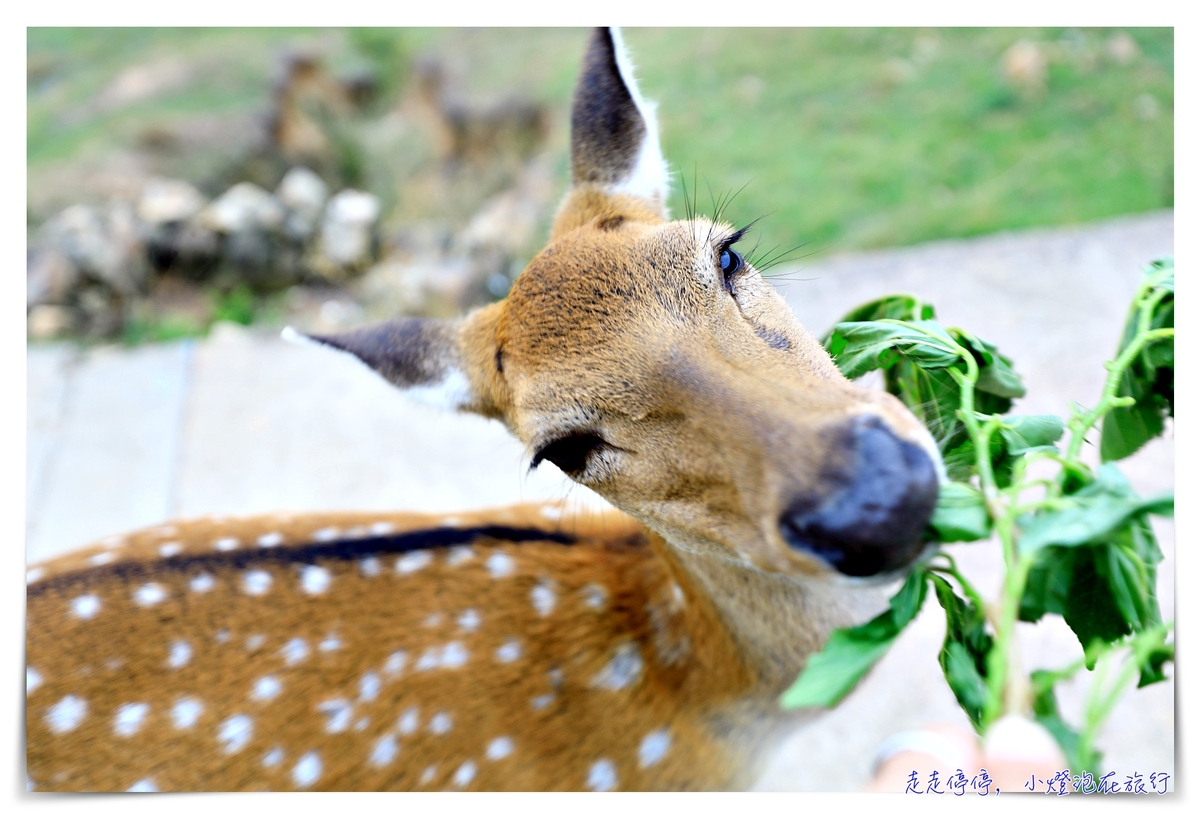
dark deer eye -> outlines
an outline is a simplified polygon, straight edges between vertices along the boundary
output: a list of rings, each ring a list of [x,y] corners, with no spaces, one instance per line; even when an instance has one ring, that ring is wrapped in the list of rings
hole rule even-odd
[[[593,433],[575,433],[554,441],[538,450],[533,459],[530,468],[535,468],[544,460],[552,462],[568,475],[584,472],[590,455],[599,448],[607,444],[603,438]]]
[[[726,248],[720,252],[719,259],[726,289],[732,293],[732,277],[743,267],[743,260],[739,253],[730,248]]]

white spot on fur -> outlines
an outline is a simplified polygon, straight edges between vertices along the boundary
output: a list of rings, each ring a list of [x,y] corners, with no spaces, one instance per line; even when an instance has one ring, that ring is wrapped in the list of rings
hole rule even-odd
[[[467,760],[458,768],[453,777],[454,785],[461,788],[468,786],[475,776],[477,768],[474,760]]]
[[[325,527],[314,532],[312,536],[315,541],[320,542],[326,542],[334,540],[339,536],[340,530],[336,527]]]
[[[428,727],[429,731],[437,735],[443,735],[450,731],[452,727],[452,719],[446,712],[439,712],[432,717]]]
[[[457,621],[458,626],[463,630],[469,633],[477,630],[480,623],[480,618],[475,609],[468,609],[461,614]]]
[[[145,703],[129,703],[119,706],[114,720],[114,733],[119,736],[128,737],[138,732],[142,723],[149,712],[150,706]]]
[[[636,682],[640,676],[643,667],[643,663],[637,646],[629,641],[617,647],[611,660],[591,681],[591,687],[613,690],[620,690]]]
[[[281,650],[286,664],[289,666],[295,665],[307,658],[310,651],[307,643],[304,639],[298,638],[294,638],[286,643]]]
[[[419,783],[424,784],[428,784],[435,777],[437,769],[437,765],[431,765],[422,772]]]
[[[230,639],[230,632],[226,629],[222,629],[217,631],[214,638],[218,643],[223,644],[227,643]]]
[[[551,582],[545,580],[531,591],[531,600],[534,607],[541,616],[548,616],[553,610],[557,600],[557,596]]]
[[[384,672],[390,677],[396,677],[403,673],[407,659],[407,653],[402,650],[391,653],[384,664]]]
[[[160,792],[151,779],[147,778],[137,782],[125,791],[130,793],[151,792]]]
[[[397,559],[395,566],[396,572],[400,574],[410,574],[427,566],[432,562],[432,556],[429,551],[422,550],[411,552]]]
[[[359,700],[365,702],[370,702],[375,700],[378,696],[382,686],[380,678],[377,673],[368,671],[362,678],[359,685]]]
[[[248,651],[256,651],[266,643],[266,636],[262,634],[255,634],[247,638],[245,645],[245,649]]]
[[[80,596],[72,600],[71,605],[72,613],[77,617],[84,620],[92,619],[101,609],[101,602],[98,596],[89,594]]]
[[[398,743],[395,737],[389,734],[380,739],[375,745],[370,757],[370,763],[374,766],[381,767],[391,763],[396,757],[398,750]]]
[[[513,741],[507,736],[493,739],[488,745],[486,752],[486,757],[493,761],[502,759],[510,755],[513,750]]]
[[[274,767],[280,764],[284,757],[283,749],[276,747],[271,750],[263,757],[262,764],[265,767]]]
[[[561,508],[556,506],[543,506],[541,511],[542,516],[551,520],[558,520],[563,516],[563,512]]]
[[[515,661],[520,658],[522,652],[520,644],[516,639],[511,639],[495,651],[495,658],[502,663],[510,663]]]
[[[436,627],[442,622],[442,613],[432,613],[423,622],[424,627]]]
[[[655,765],[664,757],[671,745],[671,737],[666,729],[660,729],[645,736],[639,748],[638,754],[640,767],[645,768]]]
[[[394,531],[394,527],[391,523],[380,521],[372,524],[369,528],[370,534],[377,536],[384,536]]]
[[[617,775],[615,765],[609,759],[600,759],[591,766],[588,773],[587,784],[589,789],[600,792],[611,791],[617,786]]]
[[[270,532],[259,537],[256,542],[259,547],[268,548],[275,547],[283,543],[284,538],[281,532]]]
[[[555,667],[548,671],[548,675],[550,683],[556,689],[561,687],[563,680],[563,674],[560,668]]]
[[[313,595],[324,593],[328,589],[332,578],[330,573],[325,567],[311,565],[304,567],[301,571],[301,586],[306,593]]]
[[[540,711],[545,709],[551,705],[555,698],[554,694],[543,694],[530,700],[530,706],[535,710]]]
[[[313,785],[319,778],[322,770],[322,766],[319,755],[315,752],[309,752],[302,757],[293,769],[292,777],[297,786],[307,788]]]
[[[155,583],[150,583],[140,587],[134,594],[133,598],[136,603],[141,606],[146,607],[157,605],[167,598],[167,594],[166,590],[162,585]]]
[[[494,578],[501,578],[511,575],[515,569],[515,562],[512,557],[502,552],[495,552],[486,560],[486,567]]]
[[[316,709],[327,716],[328,721],[324,730],[328,733],[340,733],[345,731],[349,725],[352,717],[353,709],[352,703],[345,699],[333,699],[318,704]]]
[[[169,558],[182,553],[183,549],[182,544],[178,542],[170,542],[164,544],[159,547],[158,552],[163,558]]]
[[[26,674],[26,686],[27,694],[36,690],[43,682],[43,678],[37,670],[31,667],[27,667]]]
[[[218,740],[224,744],[224,753],[231,754],[241,751],[250,741],[253,730],[253,721],[249,716],[238,714],[227,719],[219,725]]]
[[[239,539],[232,537],[225,537],[219,539],[214,542],[214,548],[219,551],[230,551],[236,549],[240,544]]]
[[[195,726],[203,710],[203,705],[197,699],[187,697],[177,700],[171,711],[171,718],[176,729],[189,729]]]
[[[366,729],[370,722],[369,718],[365,717],[361,717],[358,721],[355,722],[354,728],[357,732],[361,732]]]
[[[268,675],[261,678],[256,681],[253,687],[251,698],[255,700],[264,701],[268,701],[272,700],[278,696],[282,689],[282,685],[278,678],[274,676]]]
[[[403,735],[409,735],[415,733],[419,726],[419,711],[417,707],[411,707],[402,714],[397,723],[398,732]]]
[[[106,552],[101,552],[89,558],[88,561],[91,565],[96,566],[107,564],[113,560],[113,554]]]
[[[167,665],[172,668],[180,668],[188,664],[192,658],[193,652],[189,643],[183,640],[179,640],[171,644]]]
[[[467,405],[471,399],[470,385],[464,374],[457,367],[448,367],[439,381],[433,383],[408,387],[402,393],[419,402],[446,410],[457,410]]]
[[[34,568],[27,571],[26,580],[27,584],[35,583],[43,577],[45,573],[44,569],[40,568]]]
[[[360,574],[365,577],[374,577],[379,575],[381,571],[381,563],[377,557],[368,557],[359,562]]]
[[[196,576],[191,581],[189,585],[190,590],[196,593],[206,593],[212,590],[215,585],[215,581],[211,574],[204,573]]]
[[[68,695],[47,710],[46,721],[52,732],[57,733],[69,732],[75,729],[87,715],[87,703],[82,699],[73,695]]]
[[[243,588],[246,594],[258,596],[265,594],[269,589],[272,583],[272,575],[268,572],[264,570],[253,570],[245,573],[243,577]]]
[[[441,519],[441,526],[453,528],[461,526],[462,522],[461,518],[454,516],[449,516]]]
[[[449,549],[446,559],[446,564],[452,568],[470,561],[476,556],[474,550],[468,546],[455,546]]]
[[[320,642],[318,647],[323,652],[331,652],[340,649],[343,644],[339,637],[334,633],[330,633]]]
[[[465,665],[469,657],[469,654],[460,642],[455,641],[447,644],[443,649],[442,654],[441,665],[446,668],[455,669],[460,668]]]
[[[585,604],[590,608],[597,610],[601,610],[606,606],[608,598],[608,593],[603,587],[595,583],[589,583],[581,589]]]
[[[685,606],[685,597],[683,591],[677,583],[671,583],[671,589],[672,597],[677,606],[681,608]]]

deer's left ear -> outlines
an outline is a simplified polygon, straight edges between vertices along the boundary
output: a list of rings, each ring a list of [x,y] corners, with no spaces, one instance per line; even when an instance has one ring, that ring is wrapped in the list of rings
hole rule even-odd
[[[499,304],[493,304],[462,319],[401,318],[341,333],[322,335],[300,333],[289,327],[282,332],[285,340],[322,345],[352,355],[415,400],[445,409],[473,412],[491,417],[501,417],[495,362],[495,325]]]
[[[657,215],[665,218],[665,204],[668,191],[668,170],[661,151],[654,105],[643,98],[634,79],[632,66],[618,28],[599,28],[592,31],[574,94],[571,122],[571,148],[573,190],[588,189],[612,196],[632,196]]]

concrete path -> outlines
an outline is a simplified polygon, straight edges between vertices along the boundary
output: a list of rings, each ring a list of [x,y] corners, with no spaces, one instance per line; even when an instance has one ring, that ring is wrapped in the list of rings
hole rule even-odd
[[[126,350],[105,347],[81,354],[66,346],[34,346],[28,351],[27,557],[35,561],[112,534],[182,516],[330,509],[449,511],[563,497],[585,506],[604,503],[596,495],[565,480],[550,464],[527,476],[522,448],[497,423],[439,412],[410,402],[353,360],[227,326],[205,340]],[[836,255],[790,270],[774,280],[807,327],[821,334],[849,308],[888,292],[911,292],[936,305],[941,321],[966,328],[999,346],[1024,377],[1029,393],[1016,410],[1065,414],[1070,401],[1094,404],[1143,263],[1173,252],[1173,212],[1166,211],[1071,228],[1026,231],[878,252]],[[818,718],[789,739],[758,785],[764,789],[843,790],[859,788],[869,775],[872,754],[887,735],[934,721],[965,723],[935,664],[943,627],[932,604],[877,668],[838,710]],[[1122,773],[1174,772],[1173,681],[1138,691],[1123,702],[1100,741],[1108,766]],[[1150,493],[1173,486],[1173,443],[1170,437],[1149,446],[1122,466],[1139,491]],[[1031,666],[1060,665],[1079,652],[1074,638],[1060,622],[1022,631],[1025,660]],[[1164,617],[1173,617],[1174,526],[1156,525],[1166,557],[1159,579]],[[994,547],[956,546],[959,560],[973,576],[996,578]],[[1082,686],[1059,692],[1067,718],[1079,716]]]

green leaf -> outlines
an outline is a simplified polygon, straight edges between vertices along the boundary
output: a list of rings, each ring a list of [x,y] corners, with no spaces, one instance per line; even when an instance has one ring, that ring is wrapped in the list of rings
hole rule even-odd
[[[1054,448],[1053,444],[1061,438],[1064,430],[1064,420],[1057,415],[1013,415],[1002,419],[1000,434],[1004,442],[1007,455],[1018,456],[1034,451]]]
[[[938,600],[946,614],[946,635],[938,659],[948,683],[964,711],[978,730],[981,726],[983,710],[987,700],[986,682],[987,656],[992,647],[992,638],[986,631],[984,614],[969,601],[958,596],[948,581],[938,574],[931,574],[930,578]]]
[[[1101,755],[1094,751],[1088,752],[1086,757],[1081,755],[1080,734],[1071,728],[1062,718],[1059,712],[1054,689],[1055,675],[1046,671],[1039,670],[1033,672],[1030,677],[1033,694],[1033,708],[1035,720],[1049,731],[1062,749],[1065,757],[1072,771],[1079,774],[1086,770],[1095,772],[1101,760]]]
[[[938,499],[930,525],[936,534],[936,540],[944,542],[974,541],[989,537],[991,525],[983,495],[971,486],[957,482],[947,482],[940,487]]]
[[[927,320],[936,318],[934,307],[911,295],[897,294],[883,297],[856,307],[840,319],[839,323],[864,322],[885,319],[893,319],[907,321]],[[827,345],[833,329],[821,339],[822,344]]]
[[[937,322],[930,320],[911,322],[886,319],[872,321],[841,323],[835,326],[829,344],[830,351],[843,375],[851,380],[875,369],[888,367],[902,354],[919,366],[926,368],[946,368],[956,363],[960,358],[959,346]]]
[[[1020,378],[1011,367],[1011,360],[1000,354],[996,346],[960,329],[951,329],[950,333],[960,345],[971,351],[979,367],[979,374],[976,390],[1007,398],[1018,398],[1025,396],[1025,388]]]
[[[786,710],[807,707],[831,707],[837,704],[887,651],[898,635],[919,612],[927,587],[927,574],[920,568],[910,574],[904,585],[891,600],[888,610],[863,625],[835,630],[821,651],[810,656],[802,673],[781,698],[781,707]]]
[[[1087,496],[1081,491],[1068,498],[1069,506],[1060,510],[1020,516],[1017,522],[1023,533],[1018,548],[1021,554],[1030,554],[1051,545],[1076,546],[1095,542],[1122,526],[1132,517],[1146,513],[1173,516],[1173,492],[1147,499],[1120,497],[1106,494]]]
[[[1163,433],[1165,417],[1173,416],[1174,402],[1174,338],[1152,341],[1123,373],[1116,393],[1117,397],[1132,397],[1136,402],[1131,406],[1113,408],[1105,416],[1101,425],[1101,459],[1106,462],[1125,458],[1137,451],[1148,441]],[[1174,265],[1172,259],[1163,259],[1145,267],[1143,282],[1153,282],[1155,292],[1162,291],[1168,293],[1156,305],[1150,321],[1150,330],[1174,327]],[[1140,310],[1135,303],[1126,322],[1118,349],[1118,356],[1132,343],[1137,334]]]
[[[1174,643],[1170,643],[1152,648],[1141,667],[1138,688],[1167,679],[1163,669],[1164,664],[1169,661],[1174,663]]]

